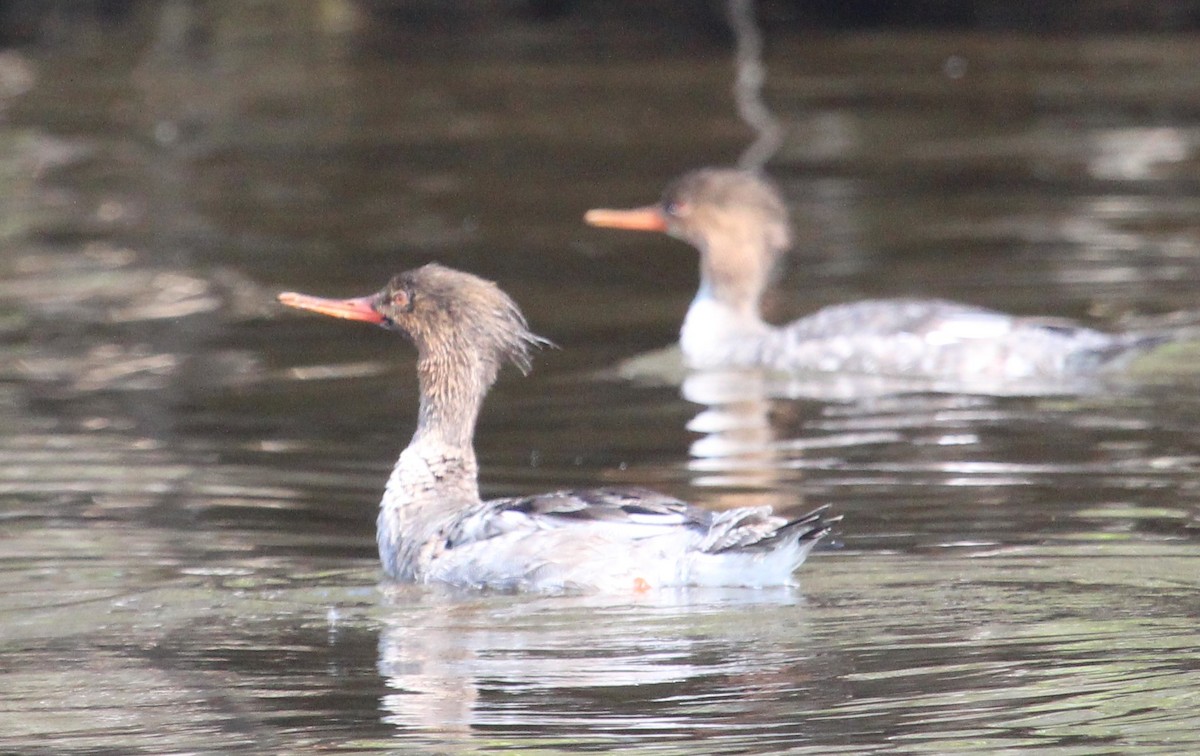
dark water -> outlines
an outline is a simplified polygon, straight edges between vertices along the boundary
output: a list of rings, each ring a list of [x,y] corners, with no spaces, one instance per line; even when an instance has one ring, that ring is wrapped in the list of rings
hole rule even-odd
[[[435,23],[418,13],[394,31],[357,27],[343,3],[214,3],[152,3],[118,25],[68,30],[53,44],[0,55],[0,236],[0,750],[28,753],[599,751],[674,753],[934,753],[1045,749],[1060,753],[1182,753],[1200,749],[1200,446],[1195,351],[1180,348],[1095,391],[1007,397],[925,392],[866,395],[835,381],[760,390],[743,378],[608,380],[597,373],[671,341],[695,283],[694,252],[671,240],[601,232],[580,223],[587,207],[649,202],[671,176],[698,165],[734,162],[754,137],[734,108],[732,49],[703,23],[655,37],[653,11],[628,21],[597,7],[544,23],[513,15]],[[769,165],[796,215],[800,243],[771,306],[780,320],[828,303],[875,295],[945,296],[1014,311],[1079,317],[1104,327],[1195,320],[1200,269],[1200,77],[1193,37],[989,37],[933,33],[832,35],[767,26],[765,101],[784,129]],[[507,373],[487,403],[477,441],[488,496],[612,482],[650,485],[713,507],[765,502],[789,509],[827,502],[846,517],[836,543],[811,557],[795,590],[685,592],[630,598],[478,595],[378,584],[373,515],[388,468],[411,431],[415,401],[411,356],[391,334],[281,311],[272,300],[281,288],[344,296],[372,292],[391,273],[434,259],[497,279],[561,349],[542,353],[530,378]]]

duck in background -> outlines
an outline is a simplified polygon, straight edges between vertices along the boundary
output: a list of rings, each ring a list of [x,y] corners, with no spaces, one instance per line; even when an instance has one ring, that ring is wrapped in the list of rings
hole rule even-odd
[[[778,190],[761,175],[738,169],[705,168],[685,174],[667,188],[658,204],[632,209],[591,209],[584,215],[588,224],[601,227],[662,232],[692,244],[700,253],[700,287],[686,314],[680,333],[680,345],[687,367],[700,370],[753,368],[788,373],[839,373],[924,379],[974,387],[1002,387],[1024,384],[1051,386],[1098,374],[1168,339],[1153,333],[1107,333],[1064,320],[1015,316],[983,308],[937,299],[891,299],[867,300],[831,306],[780,327],[766,323],[761,316],[760,301],[779,259],[792,243],[788,214]]]

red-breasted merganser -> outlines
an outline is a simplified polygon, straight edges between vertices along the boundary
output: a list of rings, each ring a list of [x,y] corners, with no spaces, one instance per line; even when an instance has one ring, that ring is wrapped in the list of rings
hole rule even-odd
[[[594,226],[664,232],[699,249],[701,284],[683,322],[679,343],[689,368],[762,368],[784,372],[826,371],[998,383],[1053,380],[1092,375],[1117,358],[1161,342],[1162,338],[1138,334],[1109,334],[1061,320],[1022,317],[942,300],[903,299],[869,300],[832,306],[783,326],[771,326],[761,318],[759,303],[780,255],[790,246],[791,237],[787,211],[777,189],[762,176],[742,170],[709,168],[687,173],[667,188],[659,204],[627,210],[594,209],[587,212],[584,220]]]
[[[834,521],[820,509],[790,521],[761,506],[714,513],[644,488],[620,488],[562,491],[526,497],[481,501],[472,438],[481,404],[505,360],[528,372],[531,348],[548,343],[528,330],[525,319],[513,301],[493,283],[434,263],[399,275],[377,294],[357,299],[329,300],[289,292],[278,295],[283,304],[327,315],[372,323],[406,334],[416,347],[420,397],[417,428],[387,482],[377,523],[377,540],[384,571],[396,580],[475,587],[543,591],[578,590],[633,591],[670,586],[761,586],[789,584],[791,575]]]

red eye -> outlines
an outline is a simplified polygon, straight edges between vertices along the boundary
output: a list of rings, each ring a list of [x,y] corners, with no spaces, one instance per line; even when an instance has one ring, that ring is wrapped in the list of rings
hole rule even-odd
[[[397,290],[391,294],[391,305],[396,308],[403,311],[407,311],[411,310],[411,298],[408,292],[404,290]]]

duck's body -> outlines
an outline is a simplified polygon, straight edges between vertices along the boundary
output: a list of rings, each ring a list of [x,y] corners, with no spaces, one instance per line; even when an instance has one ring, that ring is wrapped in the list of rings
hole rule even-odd
[[[1158,340],[1103,332],[1094,329],[1040,319],[1017,317],[991,310],[940,300],[898,299],[868,300],[827,307],[779,328],[758,320],[742,324],[720,303],[700,297],[691,304],[681,329],[680,342],[689,366],[696,369],[759,368],[792,373],[813,371],[1004,382],[1092,376],[1112,360]]]
[[[675,586],[761,586],[790,584],[792,574],[828,527],[818,512],[790,522],[763,507],[714,513],[648,490],[633,487],[554,492],[535,496],[472,502],[454,513],[426,520],[412,517],[413,501],[403,489],[390,487],[381,509],[378,534],[385,572],[397,579],[509,590],[559,591],[584,589],[623,592]],[[413,524],[424,521],[429,528],[414,533]]]
[[[760,368],[795,373],[813,371],[859,373],[999,383],[1053,380],[1094,374],[1114,359],[1162,341],[1139,334],[1110,334],[1062,320],[1022,317],[943,300],[905,299],[868,300],[827,307],[784,326],[774,326],[761,319],[760,300],[779,257],[791,242],[786,209],[775,187],[757,175],[734,169],[704,169],[684,175],[667,189],[660,204],[629,210],[590,210],[585,219],[593,225],[664,232],[690,243],[700,251],[701,284],[681,327],[680,344],[687,366],[699,369]]]
[[[784,585],[832,523],[818,510],[793,521],[773,514],[768,506],[714,513],[641,488],[617,488],[556,492],[530,497],[484,501],[480,499],[472,437],[481,402],[505,359],[527,370],[530,347],[543,341],[529,332],[516,305],[491,282],[440,266],[429,265],[398,276],[378,295],[351,300],[327,300],[289,293],[279,297],[286,304],[335,316],[374,323],[406,333],[417,347],[421,397],[417,430],[388,479],[377,524],[377,538],[384,571],[397,580],[510,590],[556,591],[579,590],[631,591],[673,586]]]

